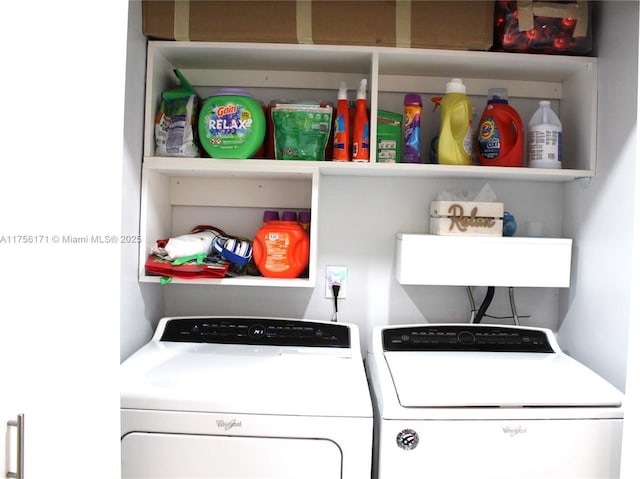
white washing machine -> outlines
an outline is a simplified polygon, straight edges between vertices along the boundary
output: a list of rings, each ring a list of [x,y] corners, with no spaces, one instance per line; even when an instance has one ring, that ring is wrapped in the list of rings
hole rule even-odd
[[[370,478],[373,428],[372,406],[361,353],[357,326],[348,324],[277,318],[237,317],[173,317],[161,319],[152,340],[121,364],[121,428],[122,478],[239,479],[362,479]]]
[[[375,329],[366,362],[374,403],[374,478],[383,479],[519,478],[544,479],[618,478],[623,419],[622,393],[588,368],[561,352],[551,331],[545,329],[474,324],[430,324],[397,326]]]

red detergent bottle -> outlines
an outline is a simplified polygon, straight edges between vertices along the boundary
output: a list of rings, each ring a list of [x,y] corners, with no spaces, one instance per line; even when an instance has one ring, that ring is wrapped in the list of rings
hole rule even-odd
[[[487,104],[479,121],[477,135],[477,147],[479,164],[485,166],[524,167],[524,133],[522,120],[516,110],[508,104],[507,90],[503,88],[490,88],[488,92],[488,99]]]

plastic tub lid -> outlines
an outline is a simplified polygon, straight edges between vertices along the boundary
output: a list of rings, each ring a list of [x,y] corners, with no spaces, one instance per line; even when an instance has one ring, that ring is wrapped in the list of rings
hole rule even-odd
[[[211,96],[216,96],[231,95],[251,97],[250,93],[245,89],[239,88],[234,88],[228,87],[230,88],[221,88],[215,91],[213,95]]]

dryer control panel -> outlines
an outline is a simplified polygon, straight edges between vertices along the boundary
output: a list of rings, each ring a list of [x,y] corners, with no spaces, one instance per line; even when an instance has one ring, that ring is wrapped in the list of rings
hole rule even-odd
[[[167,321],[160,341],[259,345],[344,348],[350,348],[350,329],[347,325],[298,320],[274,318],[240,318],[226,317],[192,318],[174,318]]]
[[[471,324],[452,324],[450,325],[417,325],[413,327],[405,327],[384,329],[382,333],[383,347],[385,351],[475,351],[555,353],[545,331],[525,328],[493,326],[486,326]]]

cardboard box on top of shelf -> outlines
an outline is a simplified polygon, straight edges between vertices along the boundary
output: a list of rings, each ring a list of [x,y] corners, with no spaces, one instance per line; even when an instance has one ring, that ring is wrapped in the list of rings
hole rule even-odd
[[[185,0],[142,0],[142,21],[143,33],[150,38],[168,40],[205,41],[255,42],[289,43],[296,38],[296,1],[231,1]]]
[[[494,1],[428,1],[397,2],[411,4],[411,46],[419,48],[453,49],[468,50],[490,50],[493,42]]]
[[[486,50],[493,45],[494,1],[390,1],[386,0],[358,1],[306,0],[256,1],[158,0],[144,0],[142,4],[142,21],[143,33],[150,38],[167,40],[289,43],[311,44],[366,45],[396,47],[439,48]]]

